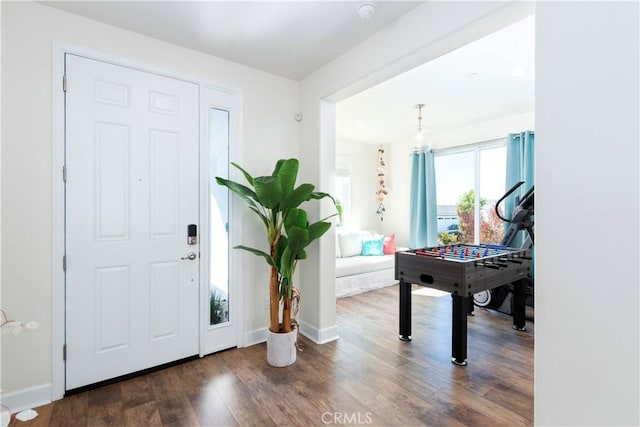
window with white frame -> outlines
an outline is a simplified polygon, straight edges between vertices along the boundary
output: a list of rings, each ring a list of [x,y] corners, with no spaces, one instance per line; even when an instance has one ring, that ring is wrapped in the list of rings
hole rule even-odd
[[[506,167],[506,140],[499,140],[491,143],[477,144],[470,146],[434,151],[436,182],[438,225],[438,239],[440,244],[457,243],[501,243],[504,229],[502,221],[495,215],[495,204],[505,191]]]
[[[350,156],[338,154],[336,161],[336,168],[335,197],[337,202],[341,205],[342,211],[341,218],[338,218],[337,225],[341,227],[345,227],[349,224],[349,220],[351,212],[351,163]]]
[[[337,225],[341,227],[345,226],[349,223],[351,199],[350,195],[351,191],[351,179],[350,175],[343,175],[337,174],[336,179],[336,188],[335,197],[337,202],[339,202],[342,208],[342,218],[338,220]]]

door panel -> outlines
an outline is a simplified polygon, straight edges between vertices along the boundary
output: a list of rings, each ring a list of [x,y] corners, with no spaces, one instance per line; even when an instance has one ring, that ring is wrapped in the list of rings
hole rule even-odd
[[[179,308],[177,302],[179,298],[178,266],[177,262],[165,262],[151,264],[151,282],[149,299],[151,310],[151,317],[150,321],[151,327],[151,339],[156,340],[163,339],[175,336],[179,333],[178,323],[179,319]]]
[[[177,197],[179,172],[174,160],[178,157],[179,135],[171,132],[152,130],[150,136],[151,190],[151,234],[154,239],[170,237],[176,237],[178,233],[177,215],[178,211]]]
[[[97,122],[94,129],[95,139],[95,167],[96,191],[95,198],[96,204],[95,208],[96,240],[129,239],[129,172],[130,168],[129,161],[129,126],[118,124]]]
[[[96,294],[96,327],[95,331],[97,344],[96,352],[101,353],[126,348],[129,344],[128,316],[129,310],[129,270],[127,266],[118,266],[120,267],[97,268],[95,280]]]
[[[66,251],[67,261],[66,284],[66,389],[72,389],[194,355],[198,353],[199,257],[188,259],[187,253],[200,254],[198,245],[187,245],[187,225],[198,224],[199,207],[198,106],[198,85],[68,54],[65,61],[67,80],[66,105]]]

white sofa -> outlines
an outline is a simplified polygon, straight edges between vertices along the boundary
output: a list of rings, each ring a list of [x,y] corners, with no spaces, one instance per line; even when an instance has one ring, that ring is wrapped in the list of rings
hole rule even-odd
[[[336,239],[336,297],[344,297],[396,284],[395,276],[395,250],[407,250],[404,248],[395,248],[394,235],[385,237],[379,234],[363,231],[355,232],[338,232]],[[377,243],[369,246],[372,241],[385,239],[386,247],[386,254],[379,254]],[[373,252],[366,249],[373,247]],[[370,256],[369,253],[376,253]],[[363,249],[363,245],[368,247]]]

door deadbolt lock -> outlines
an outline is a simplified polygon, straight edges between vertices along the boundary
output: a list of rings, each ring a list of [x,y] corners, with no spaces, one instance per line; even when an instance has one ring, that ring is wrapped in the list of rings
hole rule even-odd
[[[188,225],[188,235],[187,244],[190,245],[196,245],[198,240],[197,235],[197,225],[195,224],[192,224]]]
[[[181,257],[181,260],[194,260],[198,257],[197,256],[195,252],[191,252],[185,257]]]

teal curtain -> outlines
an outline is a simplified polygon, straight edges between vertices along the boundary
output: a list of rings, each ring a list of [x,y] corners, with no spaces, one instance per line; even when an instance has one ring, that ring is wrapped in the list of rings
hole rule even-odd
[[[410,200],[410,218],[409,243],[411,248],[418,248],[437,245],[437,211],[435,177],[434,158],[433,154],[430,150],[417,152],[413,153],[412,162],[411,195]]]
[[[505,200],[504,206],[505,210],[504,214],[506,218],[511,218],[514,209],[516,205],[516,198],[525,194],[534,184],[535,179],[534,172],[534,160],[535,154],[534,145],[535,135],[533,131],[526,131],[519,133],[508,134],[507,147],[506,184],[505,191],[509,189],[518,182],[524,181],[523,185]],[[524,240],[524,234],[527,232],[521,231],[511,245],[517,247],[521,246]],[[505,231],[509,224],[505,222]]]

